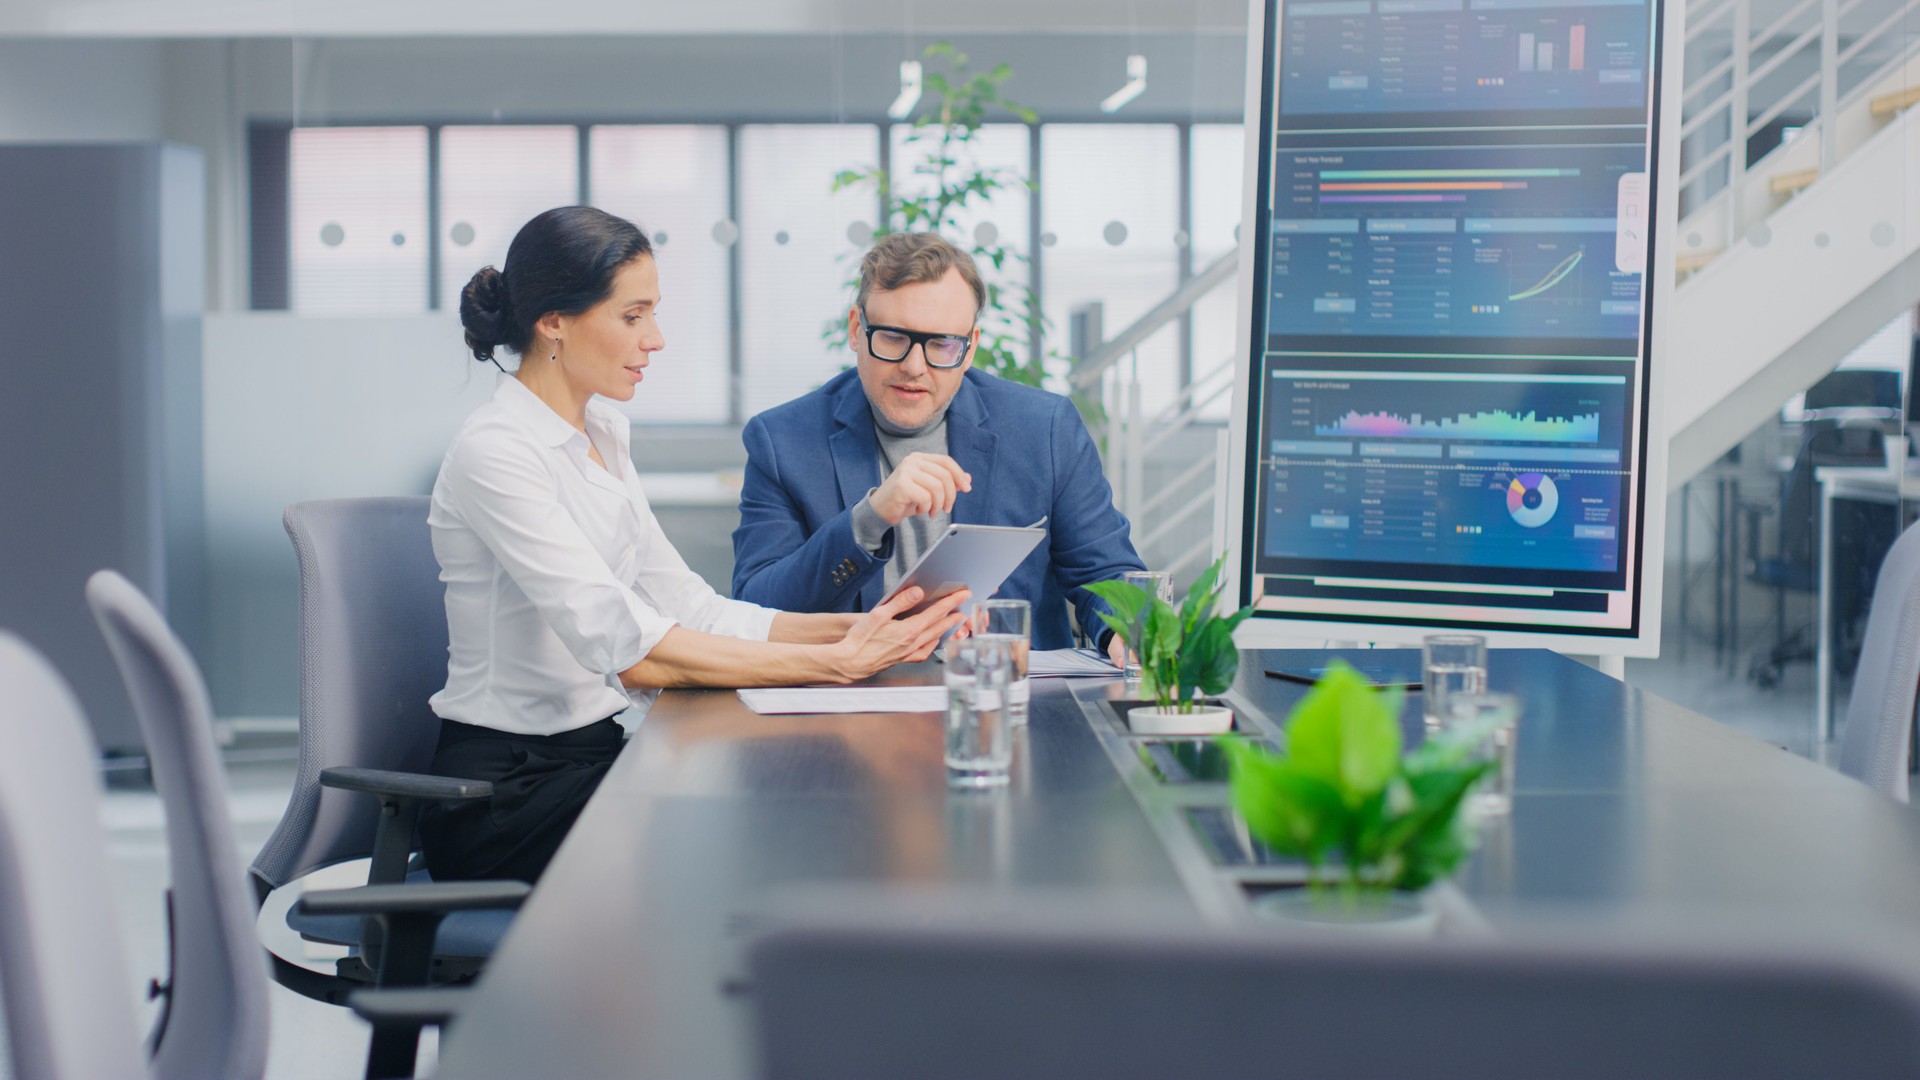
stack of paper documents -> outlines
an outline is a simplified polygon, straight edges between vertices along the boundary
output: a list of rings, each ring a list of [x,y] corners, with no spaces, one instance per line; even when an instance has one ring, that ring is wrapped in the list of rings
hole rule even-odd
[[[944,712],[947,706],[947,692],[944,685],[926,686],[836,687],[805,687],[738,690],[738,694],[743,703],[756,714],[890,713],[899,712]]]
[[[1093,650],[1071,649],[1037,650],[1029,654],[1029,677],[1034,678],[1065,677],[1112,677],[1122,674],[1104,656]]]

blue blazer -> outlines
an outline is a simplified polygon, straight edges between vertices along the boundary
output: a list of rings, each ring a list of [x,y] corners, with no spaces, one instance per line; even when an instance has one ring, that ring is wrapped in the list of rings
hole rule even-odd
[[[1105,627],[1096,614],[1106,606],[1080,586],[1144,567],[1129,539],[1130,524],[1117,510],[1095,446],[1073,404],[1065,397],[969,369],[947,413],[949,453],[972,477],[972,491],[959,493],[950,519],[955,523],[1025,527],[1048,516],[1048,537],[1011,575],[996,595],[1028,599],[1033,605],[1035,647],[1049,649],[1073,645],[1065,604],[1070,598],[1081,627],[1097,641]],[[806,395],[753,417],[742,431],[748,457],[735,542],[734,597],[800,613],[867,611],[882,599],[884,557],[871,555],[853,539],[850,510],[882,481],[874,421],[857,371],[846,370]]]

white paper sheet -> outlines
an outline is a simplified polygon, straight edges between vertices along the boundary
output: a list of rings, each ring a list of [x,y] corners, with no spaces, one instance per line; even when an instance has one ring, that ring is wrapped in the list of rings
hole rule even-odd
[[[1029,654],[1029,678],[1067,677],[1113,677],[1121,674],[1120,670],[1114,667],[1103,657],[1097,657],[1085,650],[1074,649],[1036,650]]]
[[[947,692],[943,685],[928,686],[860,687],[806,687],[759,689],[742,689],[737,692],[743,703],[756,714],[813,714],[887,712],[944,712],[947,706]]]

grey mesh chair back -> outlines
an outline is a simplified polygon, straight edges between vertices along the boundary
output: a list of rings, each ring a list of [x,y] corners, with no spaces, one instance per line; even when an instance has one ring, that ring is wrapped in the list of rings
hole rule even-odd
[[[1181,932],[983,924],[932,926],[850,910],[837,918],[788,924],[761,937],[750,948],[750,977],[763,1075],[773,1080],[1097,1077],[1108,1080],[1184,1077],[1309,1077],[1315,1080],[1622,1080],[1849,1080],[1914,1075],[1920,1068],[1920,983],[1892,958],[1844,960],[1820,947],[1791,952],[1757,936],[1758,951],[1693,938],[1573,943],[1564,936],[1456,944]]]
[[[16,637],[0,632],[0,783],[0,983],[13,1076],[41,1080],[133,1080],[146,1075],[107,863],[107,842],[101,825],[97,753],[76,700],[51,666]]]
[[[286,508],[283,521],[297,554],[300,582],[300,748],[294,787],[286,813],[251,868],[257,893],[264,894],[318,868],[370,854],[379,812],[376,801],[356,792],[322,788],[318,776],[323,769],[345,765],[425,773],[430,763],[440,725],[426,701],[445,685],[448,635],[439,567],[431,548],[425,496],[306,501]]]
[[[1908,761],[1917,694],[1920,690],[1920,528],[1908,528],[1889,551],[1880,569],[1840,744],[1838,764],[1841,771],[1904,803],[1909,797]]]
[[[158,1080],[256,1080],[266,1071],[269,1025],[268,971],[255,934],[253,911],[228,807],[225,774],[216,752],[208,693],[199,667],[147,598],[121,574],[103,570],[90,577],[85,594],[122,676],[147,746],[153,780],[165,811],[170,867],[171,989],[151,1064]]]

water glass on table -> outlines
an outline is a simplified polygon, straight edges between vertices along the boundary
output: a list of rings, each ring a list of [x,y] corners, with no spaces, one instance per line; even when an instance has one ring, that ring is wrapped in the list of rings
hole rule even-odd
[[[1495,762],[1493,768],[1483,777],[1470,800],[1470,809],[1484,816],[1510,813],[1515,786],[1515,738],[1522,709],[1519,701],[1514,695],[1498,693],[1456,693],[1448,699],[1444,730],[1459,737],[1470,739],[1475,743],[1475,757]]]
[[[1143,589],[1151,596],[1172,604],[1174,597],[1174,585],[1171,573],[1155,571],[1132,571],[1122,574],[1121,582]],[[1143,672],[1139,656],[1129,643],[1126,655],[1125,678],[1139,681]]]
[[[1423,714],[1426,726],[1430,729],[1441,727],[1448,719],[1448,702],[1451,695],[1484,693],[1487,686],[1487,648],[1485,638],[1479,635],[1450,633],[1430,635],[1423,641]]]
[[[1024,599],[990,599],[977,604],[971,618],[971,632],[974,640],[1001,644],[1008,650],[1010,663],[1008,713],[1011,723],[1017,726],[1027,722],[1029,709],[1029,656],[1031,645],[1031,604]]]
[[[945,760],[949,785],[970,788],[998,786],[1008,783],[1012,751],[1012,722],[1008,712],[1008,687],[1011,663],[1006,643],[969,638],[950,646],[943,669],[948,699],[945,732]]]

